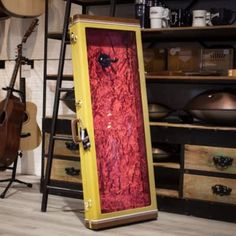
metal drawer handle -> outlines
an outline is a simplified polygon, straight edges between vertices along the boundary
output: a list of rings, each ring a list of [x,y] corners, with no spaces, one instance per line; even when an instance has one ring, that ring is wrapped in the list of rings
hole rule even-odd
[[[232,190],[231,188],[223,185],[218,185],[220,184],[212,186],[212,190],[213,194],[215,194],[221,196],[227,196],[231,194]]]
[[[216,167],[217,168],[222,169],[226,169],[230,166],[232,166],[233,162],[233,158],[225,156],[214,156],[213,159],[214,164]]]
[[[69,150],[74,151],[79,150],[79,145],[73,142],[65,142],[66,148]]]
[[[80,170],[78,169],[73,168],[75,167],[66,167],[65,170],[66,174],[71,176],[75,176],[80,174]]]

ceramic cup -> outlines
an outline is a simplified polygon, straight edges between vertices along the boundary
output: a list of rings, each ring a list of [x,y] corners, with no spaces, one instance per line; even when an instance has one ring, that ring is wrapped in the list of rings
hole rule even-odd
[[[193,16],[192,26],[195,27],[202,27],[206,26],[209,20],[208,17],[209,19],[208,12],[205,10],[193,10],[192,14]]]
[[[160,6],[150,7],[150,24],[151,28],[159,28],[166,27],[165,21],[168,17],[169,19],[169,12],[170,12],[168,8],[165,8]]]

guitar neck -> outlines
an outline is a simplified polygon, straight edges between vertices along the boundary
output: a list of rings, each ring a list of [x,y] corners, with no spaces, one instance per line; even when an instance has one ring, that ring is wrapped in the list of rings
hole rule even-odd
[[[20,80],[20,90],[22,94],[22,102],[25,103],[26,103],[26,97],[25,90],[26,92],[25,85],[25,78],[21,77]]]
[[[38,19],[34,19],[25,34],[23,38],[21,43],[17,46],[18,52],[18,53],[15,66],[13,71],[11,80],[8,88],[7,89],[7,94],[3,108],[5,110],[6,110],[8,103],[9,99],[11,96],[13,92],[15,83],[16,81],[17,75],[23,59],[22,54],[22,49],[23,45],[27,40],[29,36],[30,36],[34,29],[37,25],[38,23]]]

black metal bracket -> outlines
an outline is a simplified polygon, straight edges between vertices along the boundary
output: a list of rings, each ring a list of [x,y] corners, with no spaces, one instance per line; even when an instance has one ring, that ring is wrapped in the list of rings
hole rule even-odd
[[[2,90],[10,91],[20,93],[18,94],[24,93],[22,91],[12,88],[7,86],[7,87],[2,88]]]
[[[34,60],[23,57],[22,60],[21,65],[30,65],[32,70],[33,68],[34,70]]]
[[[27,183],[20,180],[16,179],[16,172],[18,159],[19,155],[21,158],[22,154],[23,153],[19,152],[15,161],[14,162],[12,167],[0,167],[0,172],[1,170],[5,170],[7,169],[12,170],[12,173],[11,178],[7,178],[7,179],[0,180],[0,184],[2,182],[9,182],[4,191],[0,194],[0,198],[5,198],[5,196],[8,190],[14,182],[26,185],[27,187],[32,188],[33,185],[31,183]]]
[[[110,3],[110,16],[114,17],[116,12],[116,4],[117,0],[111,0]]]
[[[0,60],[0,69],[5,69],[5,60]]]

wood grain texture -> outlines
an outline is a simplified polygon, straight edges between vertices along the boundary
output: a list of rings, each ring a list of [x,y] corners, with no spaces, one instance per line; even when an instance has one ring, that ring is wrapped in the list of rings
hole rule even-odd
[[[231,179],[215,177],[209,177],[198,175],[185,174],[184,177],[184,187],[183,192],[184,198],[193,199],[198,199],[207,201],[220,202],[232,204],[236,204],[236,181],[235,179]],[[212,188],[212,187],[216,185],[222,185],[232,189],[231,194],[226,196],[226,195],[222,196],[213,193]]]
[[[218,131],[216,130],[223,131],[235,131],[236,129],[236,127],[217,126],[213,126],[196,124],[187,124],[179,123],[161,122],[149,122],[150,126],[157,126],[168,127],[185,128],[196,129],[211,130]]]
[[[21,135],[27,135],[22,137],[21,136],[20,145],[20,149],[21,151],[25,151],[32,150],[36,148],[40,145],[41,141],[41,131],[38,125],[36,120],[37,112],[37,107],[34,103],[26,101],[25,119],[24,122],[23,122],[21,131]],[[30,134],[28,137],[27,134]]]
[[[41,15],[44,11],[44,7],[45,1],[43,0],[39,0],[35,1],[31,0],[1,0],[0,3],[0,5],[3,11],[8,14],[12,16],[19,17],[33,17]]]
[[[185,154],[185,169],[192,169],[197,170],[210,171],[222,173],[229,173],[236,174],[236,149],[234,148],[213,147],[205,146],[189,145],[185,145],[184,156]],[[214,164],[214,157],[218,157],[220,156],[225,157],[229,157],[233,159],[232,164],[227,167],[223,168],[221,168]]]
[[[157,221],[150,221],[95,232],[86,228],[83,221],[83,204],[82,200],[66,198],[57,196],[49,195],[48,209],[46,213],[40,212],[41,204],[41,195],[39,192],[39,179],[33,176],[17,176],[19,179],[33,183],[32,190],[21,185],[16,185],[10,189],[5,199],[0,199],[0,224],[1,228],[0,235],[3,236],[62,236],[73,236],[77,235],[90,236],[96,235],[97,236],[155,236],[200,236],[204,235],[213,236],[231,236],[235,235],[236,229],[236,224],[210,220],[188,216],[159,212],[159,217]],[[3,178],[4,172],[0,172],[0,178]],[[0,187],[0,191],[2,191],[3,187]]]
[[[80,170],[80,162],[78,161],[63,160],[57,159],[53,159],[51,173],[51,179],[54,180],[70,182],[77,183],[82,183],[81,175]],[[67,168],[74,168],[75,170],[79,170],[79,173],[74,175],[67,174],[66,169]],[[46,170],[47,157],[45,160],[45,168]]]
[[[61,140],[55,140],[54,149],[54,155],[56,156],[60,156],[65,158],[73,157],[79,160],[79,151],[78,149],[74,150],[67,147],[67,143],[72,143],[70,142],[69,142]],[[45,136],[45,147],[46,155],[47,155],[49,147],[49,142],[50,134],[46,133]]]

